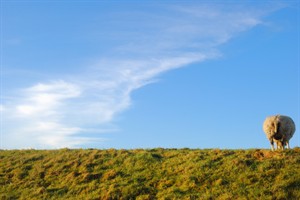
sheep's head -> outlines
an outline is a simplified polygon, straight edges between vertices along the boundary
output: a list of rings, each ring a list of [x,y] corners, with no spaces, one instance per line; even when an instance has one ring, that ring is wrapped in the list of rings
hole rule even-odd
[[[279,136],[276,137],[280,137],[280,135],[277,134],[279,127],[280,126],[278,122],[274,120],[273,122],[268,125],[270,126],[268,126],[266,131],[265,131],[268,136],[271,137],[268,139],[274,138],[276,134],[277,135]]]

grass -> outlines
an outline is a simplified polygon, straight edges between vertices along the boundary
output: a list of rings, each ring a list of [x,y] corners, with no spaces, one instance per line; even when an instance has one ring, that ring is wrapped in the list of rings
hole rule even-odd
[[[259,149],[242,150],[198,149],[166,149],[159,148],[153,149],[116,150],[112,149],[105,150],[89,149],[32,150],[0,150],[0,199],[122,199],[300,199],[300,148],[277,152]]]

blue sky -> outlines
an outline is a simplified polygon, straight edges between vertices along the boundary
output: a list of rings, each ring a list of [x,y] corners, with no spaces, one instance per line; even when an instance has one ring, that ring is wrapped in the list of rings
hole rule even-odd
[[[298,128],[300,118],[299,1],[107,1],[1,1],[1,148],[9,149],[18,148],[35,148],[42,149],[67,147],[72,148],[150,148],[158,147],[173,148],[269,148],[269,143],[262,130],[262,124],[266,116],[277,114],[291,115]],[[291,147],[300,146],[299,130],[290,141]]]

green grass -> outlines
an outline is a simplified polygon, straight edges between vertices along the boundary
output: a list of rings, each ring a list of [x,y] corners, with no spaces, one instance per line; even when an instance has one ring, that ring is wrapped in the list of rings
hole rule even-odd
[[[0,150],[0,199],[112,199],[300,199],[300,148],[278,152],[273,152],[269,150],[253,149],[249,150],[191,149],[166,149],[159,148],[153,149],[118,150],[113,149],[105,150],[88,149],[32,150]]]

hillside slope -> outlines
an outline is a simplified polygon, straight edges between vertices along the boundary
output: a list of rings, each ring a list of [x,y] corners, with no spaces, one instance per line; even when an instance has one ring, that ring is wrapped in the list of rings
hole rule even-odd
[[[300,148],[278,152],[256,149],[251,150],[187,149],[158,149],[114,150],[116,149],[103,150],[89,149],[85,150],[81,149],[72,150],[68,149],[52,150],[0,150],[0,199],[300,199]]]

